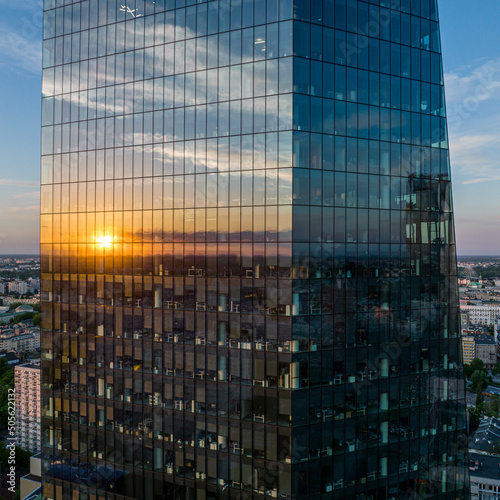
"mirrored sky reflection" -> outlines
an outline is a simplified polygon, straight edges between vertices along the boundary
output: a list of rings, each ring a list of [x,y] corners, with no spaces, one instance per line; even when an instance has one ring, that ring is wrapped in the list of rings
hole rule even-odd
[[[441,30],[447,85],[448,111],[452,121],[451,134],[452,172],[455,181],[454,186],[458,251],[462,253],[498,253],[499,242],[495,218],[485,218],[484,213],[496,211],[491,202],[496,198],[498,180],[495,176],[497,152],[494,145],[500,143],[496,138],[496,112],[499,96],[496,87],[488,86],[489,98],[483,101],[461,121],[460,127],[456,130],[456,116],[462,117],[464,97],[475,94],[476,87],[483,81],[495,85],[498,80],[498,60],[495,48],[500,44],[500,36],[493,22],[489,22],[500,9],[495,0],[485,0],[471,10],[465,0],[440,0]],[[0,210],[6,215],[0,229],[0,253],[17,252],[38,252],[38,192],[36,188],[39,176],[39,84],[41,22],[40,5],[34,0],[11,4],[3,10],[3,22],[0,27],[5,45],[0,58],[0,71],[5,72],[5,78],[0,79],[0,91],[12,97],[4,101],[5,119],[0,124],[0,141],[3,153],[0,165]],[[97,111],[97,93],[89,92],[88,98]],[[250,81],[247,75],[243,80],[243,90]],[[100,106],[105,106],[106,98],[100,96]],[[469,183],[478,177],[485,179],[478,183]],[[133,102],[133,97],[128,97],[127,102]],[[258,70],[253,77],[258,79]],[[150,93],[146,84],[145,93]]]

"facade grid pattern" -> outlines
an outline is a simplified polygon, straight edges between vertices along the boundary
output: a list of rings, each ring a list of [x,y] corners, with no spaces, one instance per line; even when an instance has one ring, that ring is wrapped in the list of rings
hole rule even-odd
[[[447,498],[466,499],[465,409],[448,145],[436,0],[210,0],[63,1],[45,0],[42,97],[41,313],[44,498],[169,499],[337,498],[352,499]]]

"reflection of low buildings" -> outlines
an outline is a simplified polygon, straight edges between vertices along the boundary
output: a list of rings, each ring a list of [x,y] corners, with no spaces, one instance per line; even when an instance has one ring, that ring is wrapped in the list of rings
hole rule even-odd
[[[103,465],[92,465],[84,463],[79,464],[75,461],[71,461],[68,459],[63,458],[52,460],[48,465],[46,472],[46,476],[73,482],[78,485],[93,486],[97,483],[104,485],[111,490],[117,488],[118,484],[122,484],[127,471],[122,471]],[[51,498],[56,498],[54,491],[54,485],[49,483],[47,486],[47,491],[43,491]]]

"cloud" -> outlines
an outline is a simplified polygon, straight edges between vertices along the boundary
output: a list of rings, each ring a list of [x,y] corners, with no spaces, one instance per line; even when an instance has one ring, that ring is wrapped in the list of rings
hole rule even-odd
[[[500,138],[500,132],[498,136],[494,134],[472,135],[467,135],[457,136],[450,140],[451,158],[454,173],[461,177],[460,182],[463,184],[468,184],[496,180],[500,180],[500,172],[494,146]]]
[[[465,112],[472,112],[478,103],[486,101],[490,99],[500,97],[500,58],[488,60],[475,68],[470,66],[463,67],[453,72],[449,72],[444,75],[447,99],[447,103],[453,107],[448,114],[452,114],[462,106]]]
[[[7,5],[9,8],[14,9],[12,8],[27,10],[38,10],[43,11],[43,1],[39,0],[26,0],[18,1],[14,3],[10,0],[0,0],[0,5]]]
[[[36,181],[11,179],[0,178],[0,186],[7,186],[28,187],[39,187],[40,183]]]
[[[18,193],[11,196],[11,199],[20,200],[39,200],[40,198],[40,192],[38,191],[32,191],[34,192],[30,192]]]
[[[36,211],[37,213],[41,210],[39,205],[30,205],[28,206],[19,206],[11,207],[7,209],[7,212],[14,213],[19,213]]]
[[[30,74],[38,76],[41,72],[42,62],[42,52],[41,43],[38,39],[31,39],[21,36],[17,33],[11,31],[3,35],[0,28],[0,66],[6,66],[11,70],[21,70]]]
[[[20,2],[8,2],[4,0],[0,0],[0,6],[8,4],[7,14],[3,17],[3,21],[0,25],[0,66],[7,67],[9,71],[22,72],[29,75],[40,75],[42,63],[42,47],[43,5],[40,0],[24,0]]]
[[[461,184],[473,184],[496,181],[500,181],[500,164],[499,160],[500,154],[500,127],[489,124],[485,119],[486,125],[479,124],[474,127],[476,134],[470,134],[465,131],[460,134],[450,135],[450,150],[452,170],[457,182]],[[499,132],[491,133],[496,128]]]
[[[445,75],[450,151],[451,155],[452,171],[457,184],[466,185],[500,181],[500,115],[497,111],[500,103],[500,58],[486,60],[482,59],[474,66],[465,66]]]

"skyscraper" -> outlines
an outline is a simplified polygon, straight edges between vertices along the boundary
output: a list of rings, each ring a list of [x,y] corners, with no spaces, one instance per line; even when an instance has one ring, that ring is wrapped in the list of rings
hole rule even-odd
[[[467,498],[464,460],[465,407],[458,319],[457,277],[441,56],[436,0],[156,0],[45,0],[42,141],[42,382],[45,499],[180,499],[185,500],[276,498],[331,499]]]

